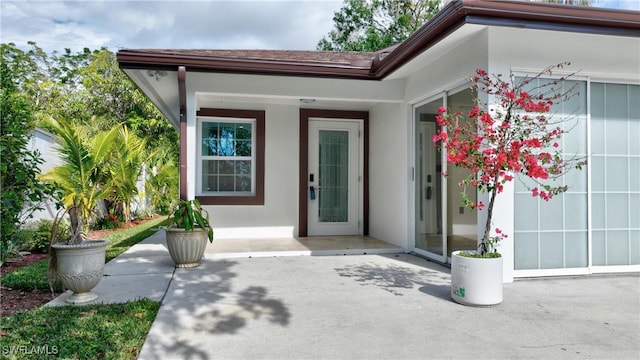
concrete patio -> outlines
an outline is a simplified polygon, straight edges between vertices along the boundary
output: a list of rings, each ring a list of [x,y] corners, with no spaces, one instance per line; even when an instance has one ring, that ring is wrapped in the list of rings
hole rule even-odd
[[[163,302],[141,352],[139,359],[513,359],[636,359],[640,354],[640,275],[636,274],[521,280],[505,285],[504,303],[488,308],[465,307],[452,302],[449,295],[449,269],[410,254],[392,253],[375,254],[342,256],[279,256],[257,257],[249,251],[235,258],[207,256],[199,268],[175,270],[164,244],[164,231],[160,231],[106,265],[105,276],[96,289],[101,302],[122,302],[144,297]],[[65,294],[50,305],[63,304]]]

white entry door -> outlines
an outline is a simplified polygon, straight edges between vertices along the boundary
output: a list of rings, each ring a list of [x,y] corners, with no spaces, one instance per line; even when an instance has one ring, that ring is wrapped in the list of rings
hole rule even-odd
[[[361,160],[362,154],[360,136],[361,121],[340,120],[310,119],[309,126],[308,163],[309,167],[308,182],[308,236],[337,235],[360,235],[362,231],[361,222],[362,196]]]

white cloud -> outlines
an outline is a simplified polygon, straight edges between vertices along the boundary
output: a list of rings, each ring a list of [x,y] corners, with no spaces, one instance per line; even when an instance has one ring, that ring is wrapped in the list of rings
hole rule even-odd
[[[314,49],[316,44],[333,26],[333,14],[343,5],[341,0],[325,1],[318,0],[302,1],[298,0],[280,1],[164,1],[160,0],[148,1],[4,1],[0,2],[1,24],[0,39],[4,42],[12,42],[24,47],[27,41],[33,41],[47,50],[60,50],[67,48],[78,50],[84,47],[95,48],[105,46],[115,50],[119,48],[215,48],[234,49],[249,48],[272,49]]]

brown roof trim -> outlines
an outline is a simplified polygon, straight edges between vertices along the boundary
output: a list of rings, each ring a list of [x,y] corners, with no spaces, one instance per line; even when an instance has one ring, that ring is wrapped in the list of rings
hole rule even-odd
[[[180,51],[174,50],[170,51],[164,50],[125,50],[118,51],[117,58],[121,68],[175,70],[177,65],[185,66],[188,71],[219,72],[277,75],[347,78],[369,78],[371,66],[373,59],[373,53],[363,53],[357,58],[350,61],[332,62],[312,61],[301,59],[287,59],[286,56],[307,54],[311,57],[313,53],[324,54],[320,52],[298,51],[264,51],[273,57],[277,54],[282,54],[284,58],[278,59],[242,58],[235,56],[223,56],[217,55],[207,56],[203,50],[184,50]],[[237,52],[248,52],[242,49]],[[226,53],[234,53],[227,50]]]
[[[175,71],[177,66],[182,65],[189,71],[216,72],[272,75],[381,80],[465,24],[475,24],[624,36],[640,37],[640,17],[638,12],[590,7],[570,6],[516,1],[469,0],[458,0],[449,4],[429,22],[401,44],[374,53],[352,54],[346,59],[339,53],[300,51],[229,50],[120,50],[116,56],[122,69],[158,69]]]

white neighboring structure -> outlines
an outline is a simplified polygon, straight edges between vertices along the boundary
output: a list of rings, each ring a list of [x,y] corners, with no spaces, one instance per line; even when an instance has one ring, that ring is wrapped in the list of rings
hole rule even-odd
[[[40,128],[37,128],[31,132],[31,138],[29,144],[29,151],[37,150],[44,162],[38,166],[40,173],[46,173],[62,163],[56,150],[58,143],[54,135]],[[27,220],[27,222],[34,222],[43,219],[53,220],[58,212],[55,204],[52,199],[48,199],[39,206],[44,209],[35,211],[32,218]]]

